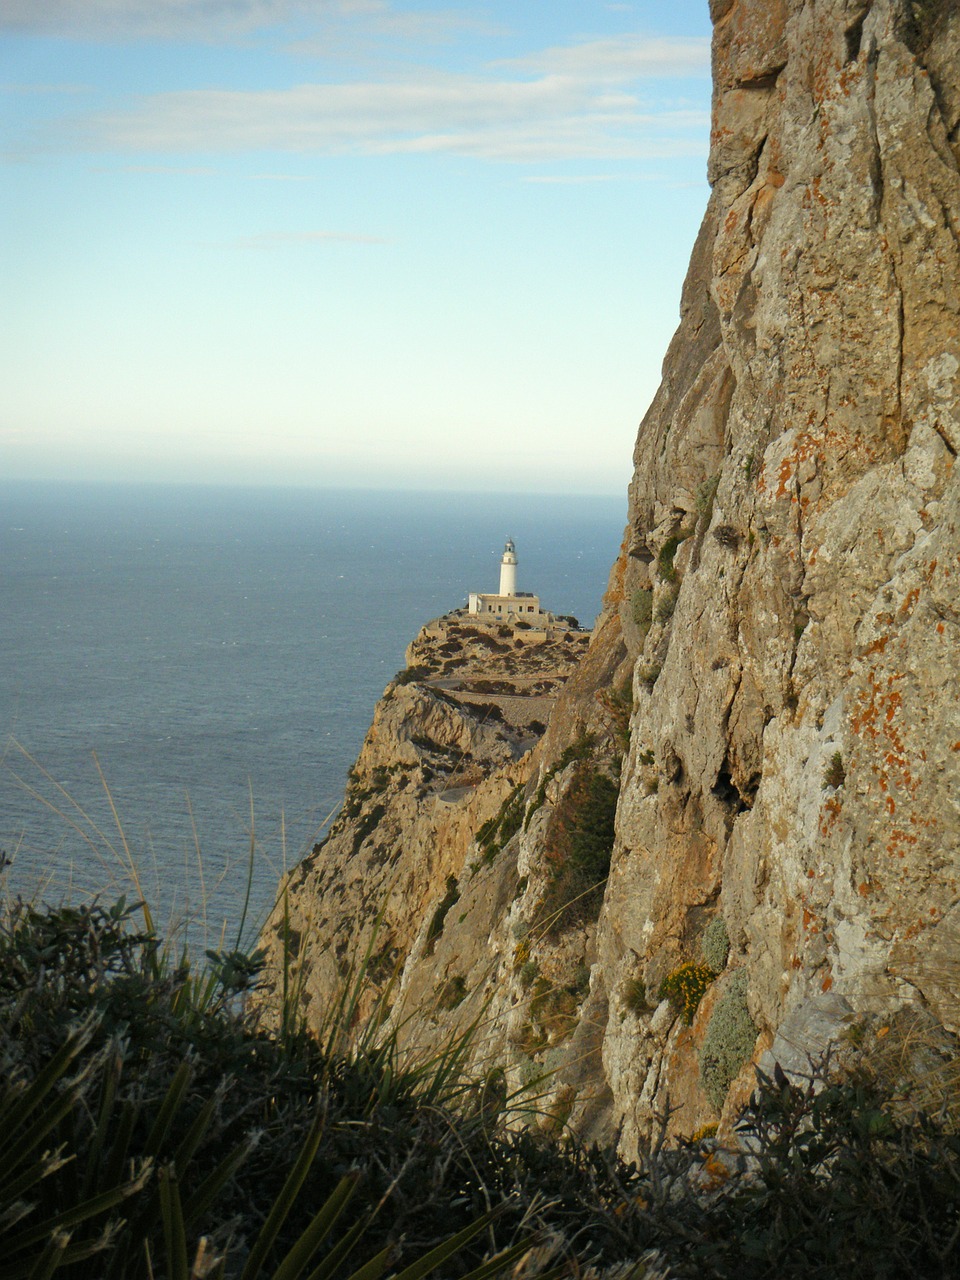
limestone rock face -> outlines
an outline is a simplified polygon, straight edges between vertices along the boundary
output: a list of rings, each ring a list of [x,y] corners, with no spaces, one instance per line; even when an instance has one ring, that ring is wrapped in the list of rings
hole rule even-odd
[[[951,1029],[959,1030],[960,700],[958,488],[954,466],[960,435],[960,192],[958,118],[960,13],[954,4],[853,0],[734,0],[713,5],[715,96],[710,171],[713,193],[685,287],[681,325],[666,359],[663,385],[639,432],[621,606],[637,656],[631,749],[625,762],[616,851],[599,936],[601,965],[611,990],[639,970],[650,992],[697,948],[706,920],[720,914],[730,937],[729,966],[745,967],[758,1052],[796,1008],[831,991],[862,1011],[922,1001]],[[709,1007],[705,1001],[688,1050],[677,1053],[678,1028],[621,1022],[614,1003],[604,1042],[605,1067],[628,1131],[669,1095],[684,1104],[673,1123],[686,1132],[706,1117],[700,1068]],[[656,790],[640,783],[651,755],[659,775]]]
[[[479,762],[484,777],[462,801],[430,812],[398,783],[388,819],[407,843],[402,869],[344,831],[335,863],[323,851],[289,883],[293,898],[325,916],[327,933],[343,942],[364,931],[389,887],[388,915],[412,1006],[439,992],[420,1024],[427,1038],[483,1006],[482,1052],[502,1055],[512,1084],[548,1070],[551,1114],[599,1137],[619,1130],[627,1156],[669,1098],[674,1132],[689,1133],[742,1101],[755,1062],[800,1026],[805,1053],[855,1019],[884,1017],[910,1006],[960,1032],[960,490],[955,465],[960,439],[960,10],[952,0],[712,0],[715,82],[709,204],[683,291],[680,326],[665,358],[662,385],[639,430],[624,544],[590,648],[556,700],[544,735],[528,755],[524,727],[499,738],[488,723],[464,722],[432,689],[400,686],[378,711],[361,769],[377,768],[381,739],[400,763],[417,755],[407,724]],[[620,787],[603,893],[586,887],[581,908],[556,914],[557,895],[594,861],[610,784]],[[367,914],[338,915],[349,883]],[[456,892],[432,938],[425,922]],[[392,922],[406,914],[420,923],[401,937]],[[494,837],[477,844],[477,832],[493,817]]]

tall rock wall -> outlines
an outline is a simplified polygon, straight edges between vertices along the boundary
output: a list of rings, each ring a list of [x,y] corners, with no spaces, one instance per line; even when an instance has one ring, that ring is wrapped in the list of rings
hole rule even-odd
[[[888,1011],[902,1001],[920,1000],[953,1031],[960,1030],[960,893],[960,700],[958,488],[953,468],[960,439],[960,13],[954,4],[873,0],[721,0],[713,5],[715,97],[710,170],[713,192],[685,289],[682,321],[664,366],[664,381],[637,439],[622,607],[638,653],[637,705],[620,806],[617,849],[601,926],[602,971],[611,990],[636,966],[650,992],[695,949],[707,921],[721,914],[731,943],[728,966],[688,1032],[609,1026],[604,1061],[623,1113],[673,1097],[690,1123],[703,1116],[703,1037],[736,967],[761,1047],[800,1007]],[[659,774],[655,791],[641,782],[651,752]]]
[[[511,1084],[548,1072],[546,1111],[597,1136],[619,1132],[626,1153],[669,1100],[674,1131],[688,1132],[736,1106],[762,1053],[819,1048],[853,1019],[889,1018],[908,1006],[960,1033],[960,492],[954,467],[960,435],[960,11],[952,0],[713,0],[715,89],[710,167],[712,194],[683,292],[681,323],[665,359],[662,385],[639,430],[625,542],[592,647],[563,691],[537,750],[485,779],[483,816],[522,785],[523,821],[493,849],[475,844],[481,811],[462,821],[458,838],[422,855],[422,872],[408,872],[420,933],[405,954],[399,982],[424,1038],[482,1010],[479,1051],[506,1062]],[[605,889],[583,891],[581,908],[556,914],[557,893],[578,881],[568,872],[604,825],[589,806],[605,790],[600,775],[620,784]],[[456,929],[424,932],[452,877],[457,885]],[[423,1000],[456,977],[456,999]],[[443,881],[424,870],[440,858]]]

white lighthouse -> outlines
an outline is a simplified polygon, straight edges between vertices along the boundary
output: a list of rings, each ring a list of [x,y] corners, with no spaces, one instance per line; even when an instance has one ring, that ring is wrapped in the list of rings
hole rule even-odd
[[[505,544],[504,552],[501,559],[499,593],[499,597],[516,597],[516,589],[517,557],[513,540],[508,538]]]
[[[471,592],[468,598],[468,613],[472,615],[483,615],[486,620],[502,622],[519,620],[527,624],[526,629],[553,625],[555,615],[541,611],[539,597],[529,592],[518,592],[516,588],[517,560],[516,548],[513,539],[507,538],[500,564],[499,592],[495,595],[483,593]]]

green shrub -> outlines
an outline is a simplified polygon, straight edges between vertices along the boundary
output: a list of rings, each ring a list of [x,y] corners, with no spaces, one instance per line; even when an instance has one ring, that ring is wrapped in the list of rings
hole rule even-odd
[[[435,948],[436,941],[442,934],[446,917],[453,906],[459,901],[460,893],[457,878],[452,875],[448,875],[446,883],[446,892],[435,910],[428,927],[425,950],[427,955],[432,955]]]
[[[551,816],[543,849],[549,870],[549,883],[540,908],[547,935],[556,939],[566,928],[596,917],[601,904],[615,837],[615,817],[620,786],[597,766],[581,761],[577,766],[569,786]]]
[[[717,1110],[721,1110],[729,1087],[743,1065],[749,1058],[756,1042],[757,1030],[750,1016],[746,1001],[747,983],[747,970],[738,970],[732,975],[728,988],[713,1010],[699,1057],[699,1074],[701,1087]]]
[[[668,999],[686,1025],[690,1025],[703,995],[716,976],[715,972],[703,964],[688,961],[670,973],[662,982],[658,995],[659,1000]]]
[[[723,1276],[828,1277],[832,1280],[923,1280],[957,1275],[960,1262],[957,1225],[960,1220],[960,1142],[923,1111],[898,1124],[892,1117],[890,1100],[863,1080],[831,1077],[825,1066],[813,1064],[810,1081],[792,1085],[777,1067],[771,1080],[760,1076],[756,1100],[738,1127],[749,1141],[752,1154],[750,1184],[740,1183],[712,1223],[716,1233],[711,1275]]]
[[[704,962],[714,973],[722,973],[726,966],[730,948],[730,942],[725,922],[722,916],[718,915],[707,925],[701,938],[700,947],[701,955]]]
[[[291,1277],[401,1274],[436,1245],[459,1249],[455,1260],[432,1259],[440,1276],[468,1280],[515,1273],[515,1262],[544,1236],[558,1252],[527,1258],[523,1275],[669,1274],[680,1280],[837,1280],[929,1280],[959,1273],[960,1137],[926,1079],[922,1111],[898,1085],[893,1096],[870,1077],[838,1079],[816,1063],[804,1084],[760,1076],[756,1095],[737,1125],[750,1145],[746,1177],[733,1161],[720,1193],[704,1195],[704,1173],[716,1176],[715,1152],[641,1137],[638,1161],[627,1166],[608,1146],[545,1139],[535,1131],[536,1100],[509,1094],[497,1064],[472,1081],[462,1073],[470,1039],[452,1038],[430,1059],[404,1057],[381,1017],[368,1024],[358,1014],[364,995],[360,981],[333,999],[330,1019],[311,1037],[298,1033],[294,1017],[270,1035],[241,995],[260,965],[256,952],[222,951],[213,970],[195,971],[177,945],[167,945],[120,904],[46,909],[15,905],[0,922],[0,1264],[4,1276],[86,1280],[225,1280]],[[562,1060],[551,1052],[544,1067],[526,1060],[519,1074],[535,1090]],[[956,1039],[939,1028],[935,1056],[949,1072],[960,1059]],[[524,1131],[500,1122],[502,1115],[528,1121]],[[486,1266],[491,1249],[517,1246]]]
[[[846,775],[841,752],[836,750],[832,755],[823,777],[823,788],[838,788],[844,784]]]
[[[557,761],[544,775],[531,803],[527,809],[523,824],[526,831],[534,815],[545,803],[546,791],[548,784],[571,763],[575,760],[588,758],[595,744],[595,735],[591,733],[582,733],[573,743],[567,746]]]
[[[579,999],[573,987],[560,987],[549,983],[541,977],[534,982],[530,1003],[531,1019],[542,1031],[546,1043],[557,1045],[566,1040],[574,1032],[579,1020],[578,1009]]]
[[[653,592],[651,588],[637,588],[631,595],[631,615],[635,624],[643,631],[647,630],[651,624],[653,604]]]
[[[525,806],[525,784],[520,784],[511,793],[503,803],[498,813],[481,825],[474,839],[483,852],[482,862],[490,863],[520,828],[523,822]]]
[[[662,592],[657,602],[655,613],[656,621],[661,624],[668,622],[674,614],[679,594],[678,588],[674,584],[670,589]]]
[[[591,966],[584,962],[579,962],[574,969],[571,982],[568,988],[578,999],[582,999],[589,993],[591,973]]]
[[[627,980],[623,989],[623,1004],[632,1013],[640,1015],[649,1011],[649,1003],[645,983],[640,977],[634,977]]]
[[[676,582],[677,574],[674,562],[677,551],[682,542],[691,536],[692,530],[688,529],[681,529],[675,534],[666,539],[661,546],[657,558],[657,572],[660,579],[665,582]]]
[[[357,824],[353,834],[353,849],[354,855],[358,852],[364,842],[376,828],[386,813],[386,806],[378,802],[360,820]]]
[[[630,722],[633,709],[633,694],[632,677],[628,676],[621,684],[608,690],[602,689],[598,691],[597,697],[608,714],[611,729],[617,746],[622,753],[629,748],[630,734]]]
[[[715,528],[713,532],[713,536],[718,545],[726,549],[735,551],[739,547],[740,535],[734,526],[728,525],[720,525]]]
[[[390,770],[387,766],[381,765],[374,768],[371,775],[371,792],[379,792],[384,790],[389,785],[390,779]]]
[[[347,989],[315,1036],[301,1035],[287,1017],[276,1037],[263,1032],[240,998],[262,966],[260,952],[212,951],[209,969],[194,971],[185,952],[160,940],[149,924],[137,931],[123,899],[114,906],[39,908],[16,903],[0,923],[0,1226],[3,1274],[11,1279],[66,1274],[73,1280],[148,1280],[152,1277],[225,1276],[277,1280],[282,1260],[296,1250],[301,1265],[282,1274],[301,1275],[308,1263],[348,1243],[351,1260],[346,1275],[408,1230],[420,1240],[412,1255],[484,1214],[458,1210],[464,1182],[459,1174],[439,1231],[402,1203],[419,1204],[428,1181],[410,1166],[410,1122],[427,1123],[456,1159],[465,1137],[462,1129],[452,1146],[428,1115],[463,1096],[456,1054],[441,1052],[437,1070],[401,1066],[395,1039],[356,1025],[357,988]],[[363,1153],[363,1134],[376,1131],[378,1151]]]
[[[637,668],[637,677],[640,682],[649,688],[653,687],[661,674],[662,668],[659,664],[644,664]]]

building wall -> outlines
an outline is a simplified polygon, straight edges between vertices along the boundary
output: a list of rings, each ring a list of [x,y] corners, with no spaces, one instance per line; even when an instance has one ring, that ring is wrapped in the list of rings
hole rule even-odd
[[[548,616],[541,612],[539,598],[533,595],[499,595],[480,593],[469,593],[469,610],[471,614],[493,615],[501,617],[512,615],[538,621]]]

